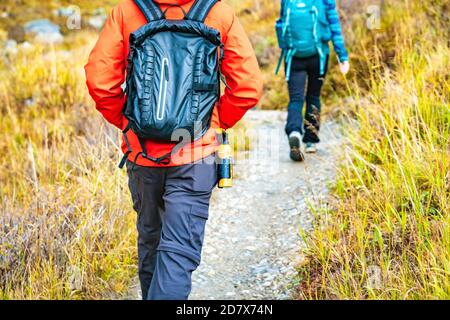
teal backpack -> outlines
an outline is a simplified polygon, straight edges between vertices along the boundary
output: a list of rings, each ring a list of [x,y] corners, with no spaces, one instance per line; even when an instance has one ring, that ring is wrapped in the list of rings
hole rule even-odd
[[[323,0],[281,0],[281,11],[280,18],[276,23],[276,29],[279,45],[282,51],[275,74],[278,74],[282,60],[285,59],[286,67],[286,78],[289,82],[292,61],[293,57],[304,58],[313,56],[318,54],[320,58],[320,74],[324,74],[328,44],[331,39],[331,30],[326,15],[326,9]]]

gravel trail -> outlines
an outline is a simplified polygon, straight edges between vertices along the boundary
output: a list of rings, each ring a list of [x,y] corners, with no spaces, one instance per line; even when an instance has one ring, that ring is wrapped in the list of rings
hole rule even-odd
[[[311,204],[322,206],[326,204],[328,182],[335,179],[336,165],[342,142],[339,126],[333,122],[326,122],[321,129],[321,141],[318,154],[308,155],[304,163],[293,163],[288,156],[289,148],[283,130],[286,113],[275,111],[251,111],[246,116],[246,123],[257,136],[251,140],[259,142],[248,152],[242,152],[237,160],[234,185],[231,189],[214,191],[206,233],[201,265],[193,276],[193,289],[190,299],[290,299],[290,287],[295,275],[294,265],[299,258],[298,250],[303,245],[299,233],[300,227],[308,230],[311,226],[311,214],[309,208]],[[246,155],[248,160],[241,160]]]

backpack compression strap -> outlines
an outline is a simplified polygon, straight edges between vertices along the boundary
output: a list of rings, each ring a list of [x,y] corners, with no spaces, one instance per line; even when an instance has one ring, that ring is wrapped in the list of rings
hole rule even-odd
[[[158,158],[155,158],[148,155],[144,140],[138,137],[138,140],[141,146],[142,151],[137,153],[134,160],[133,164],[135,164],[139,156],[143,156],[142,157],[158,164],[167,165],[169,164],[172,153],[175,149],[175,148],[170,152]],[[127,148],[127,150],[124,155],[118,166],[121,170],[124,167],[129,157],[132,152],[132,150],[127,134],[131,129],[131,123],[128,123],[127,127],[123,131],[124,140]]]
[[[164,18],[164,15],[161,10],[157,4],[155,4],[153,0],[134,0],[135,3],[139,8],[146,18],[148,22],[154,21],[156,20],[160,20]]]
[[[195,21],[204,22],[213,6],[220,0],[195,0],[195,2],[192,6],[186,17],[186,19]]]

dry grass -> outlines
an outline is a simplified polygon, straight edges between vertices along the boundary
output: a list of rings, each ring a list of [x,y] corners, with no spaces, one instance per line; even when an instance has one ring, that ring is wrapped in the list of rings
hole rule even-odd
[[[336,201],[334,210],[318,215],[317,227],[312,234],[304,236],[308,246],[307,264],[300,269],[299,295],[304,298],[325,299],[450,299],[450,58],[450,49],[448,45],[448,1],[408,1],[404,2],[387,3],[383,10],[382,31],[372,32],[362,27],[362,17],[355,16],[354,25],[349,36],[354,52],[360,53],[354,64],[358,66],[355,76],[350,79],[349,91],[354,97],[354,103],[341,112],[357,120],[357,126],[349,127],[350,145],[335,188]]]
[[[129,282],[136,270],[134,214],[131,209],[124,173],[116,169],[119,154],[117,145],[118,134],[100,119],[88,97],[82,67],[86,60],[73,57],[87,57],[88,47],[70,53],[50,48],[37,48],[10,58],[1,71],[0,95],[2,120],[0,124],[0,182],[0,299],[76,299],[117,297],[127,291]]]

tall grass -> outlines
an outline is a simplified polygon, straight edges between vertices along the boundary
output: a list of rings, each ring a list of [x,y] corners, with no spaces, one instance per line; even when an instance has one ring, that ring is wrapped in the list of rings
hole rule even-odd
[[[87,48],[68,52],[37,47],[32,50],[9,57],[0,73],[3,80],[0,85],[1,114],[0,131],[0,252],[0,299],[97,299],[119,297],[127,292],[130,281],[134,276],[136,268],[134,215],[129,200],[124,173],[116,169],[119,153],[117,144],[118,136],[97,114],[87,95],[82,67],[86,60],[73,57],[87,57]]]
[[[362,17],[355,17],[353,31],[349,36],[353,54],[358,54],[355,65],[359,67],[349,85],[349,93],[355,97],[353,105],[342,111],[356,120],[357,126],[349,125],[350,145],[346,153],[346,162],[341,168],[334,192],[337,197],[334,210],[318,216],[318,222],[314,233],[304,236],[307,242],[306,263],[300,270],[301,284],[298,291],[303,298],[364,299],[450,299],[450,57],[448,21],[449,1],[426,1],[387,2],[382,9],[382,30],[374,33],[364,28]]]

